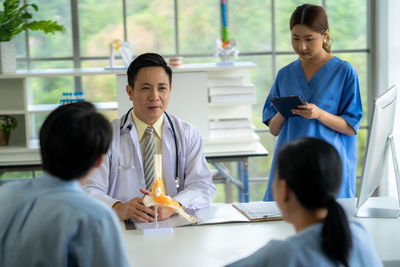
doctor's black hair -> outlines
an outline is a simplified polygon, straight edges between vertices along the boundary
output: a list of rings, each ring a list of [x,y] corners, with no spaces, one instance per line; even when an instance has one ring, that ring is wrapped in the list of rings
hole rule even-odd
[[[128,84],[132,87],[133,90],[134,86],[134,83],[137,76],[137,74],[141,68],[146,67],[159,67],[157,66],[163,67],[169,78],[169,82],[171,86],[172,76],[172,71],[162,56],[158,54],[154,53],[146,53],[138,56],[131,62],[128,68],[127,73]]]
[[[107,151],[112,139],[112,130],[109,122],[104,116],[97,112],[93,104],[86,102],[79,102],[60,106],[51,112],[44,122],[40,130],[40,149],[42,160],[43,169],[53,175],[65,180],[72,180],[84,177],[94,165],[101,155],[105,154]]]
[[[304,25],[310,28],[310,29],[323,35],[326,30],[329,30],[329,26],[328,19],[326,12],[324,8],[320,6],[311,4],[304,4],[297,7],[291,16],[290,21],[290,30],[292,30],[294,26],[299,24]],[[323,48],[326,52],[330,53],[331,49],[332,41],[328,32],[326,39],[323,44]]]
[[[335,262],[340,262],[345,266],[349,266],[348,259],[352,245],[352,241],[351,234],[346,215],[343,209],[336,201],[336,197],[342,181],[342,166],[341,159],[336,149],[330,144],[323,140],[316,138],[305,137],[298,139],[282,148],[278,154],[277,173],[277,179],[285,180],[289,188],[293,191],[301,205],[308,210],[316,210],[322,208],[327,208],[328,212],[326,218],[324,219],[321,233],[322,241],[322,248],[326,255]]]

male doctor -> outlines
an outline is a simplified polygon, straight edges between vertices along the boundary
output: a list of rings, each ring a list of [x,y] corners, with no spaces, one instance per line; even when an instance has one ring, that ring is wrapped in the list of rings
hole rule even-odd
[[[155,214],[154,209],[144,206],[143,201],[144,194],[148,194],[154,179],[154,154],[161,154],[163,165],[162,177],[167,194],[180,203],[186,209],[197,209],[209,206],[216,190],[212,182],[212,177],[204,155],[202,139],[197,128],[190,124],[164,112],[168,105],[171,89],[172,70],[160,55],[153,53],[146,53],[135,58],[130,65],[127,72],[128,82],[126,89],[129,98],[133,103],[133,108],[120,118],[112,121],[113,133],[113,141],[102,164],[98,170],[90,176],[84,189],[88,193],[94,197],[101,200],[114,209],[122,220],[133,219],[140,222],[153,222]],[[165,208],[158,208],[158,220],[168,219],[175,212]]]

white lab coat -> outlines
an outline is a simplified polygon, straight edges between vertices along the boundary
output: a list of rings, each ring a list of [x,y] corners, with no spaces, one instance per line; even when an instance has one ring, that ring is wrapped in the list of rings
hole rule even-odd
[[[189,209],[197,209],[209,206],[211,201],[215,195],[216,189],[212,182],[212,176],[204,155],[202,139],[198,130],[194,126],[171,115],[169,115],[174,126],[177,137],[179,161],[178,168],[178,175],[180,179],[179,193],[175,184],[175,145],[173,136],[173,132],[168,120],[164,114],[164,121],[162,141],[163,161],[163,165],[166,190],[171,197]],[[87,193],[111,206],[118,201],[126,202],[136,197],[143,195],[138,188],[146,188],[145,184],[141,150],[137,132],[131,114],[129,113],[120,118],[112,121],[113,135],[113,141],[101,165],[88,179],[84,189]],[[126,123],[121,125],[126,116],[128,116]]]

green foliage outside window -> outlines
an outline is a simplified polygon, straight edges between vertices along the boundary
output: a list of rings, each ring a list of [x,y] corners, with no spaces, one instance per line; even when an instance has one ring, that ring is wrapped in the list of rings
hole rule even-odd
[[[135,54],[152,51],[166,55],[183,54],[192,56],[183,58],[185,63],[214,62],[219,60],[212,57],[215,47],[215,40],[220,37],[220,16],[219,1],[213,0],[196,1],[184,0],[177,1],[178,47],[175,47],[175,12],[173,0],[139,0],[126,2],[127,39],[133,44]],[[241,53],[262,53],[257,55],[239,55],[239,61],[252,61],[258,65],[251,73],[251,79],[254,84],[257,103],[253,106],[253,122],[256,128],[263,129],[267,128],[262,122],[262,108],[274,80],[277,71],[297,58],[292,49],[289,22],[290,16],[296,7],[305,2],[298,0],[283,0],[275,1],[274,17],[272,11],[272,0],[235,0],[228,3],[228,20],[230,36],[238,40]],[[330,33],[333,40],[333,54],[344,60],[349,61],[355,68],[359,76],[364,113],[362,125],[366,126],[368,90],[367,76],[368,52],[342,52],[347,49],[367,49],[367,0],[324,0],[330,24]],[[79,0],[78,4],[80,43],[82,67],[106,67],[108,63],[107,59],[95,59],[91,57],[108,57],[108,43],[117,38],[124,40],[124,29],[122,11],[122,1],[108,0],[101,1],[89,0]],[[56,36],[50,39],[34,34],[30,35],[31,57],[52,57],[61,56],[72,57],[72,43],[64,41],[72,39],[70,7],[70,1],[37,0],[42,8],[37,15],[42,18],[52,17],[66,25],[68,38]],[[62,91],[74,91],[74,81],[72,77],[53,77],[51,78],[31,78],[30,85],[33,91],[33,104],[58,103]],[[83,89],[87,100],[98,102],[116,101],[115,82],[113,75],[82,77]],[[249,163],[249,177],[268,177],[276,138],[266,132],[259,134],[261,143],[269,150],[268,158],[251,159]],[[358,175],[361,170],[368,132],[366,128],[358,131]],[[33,68],[53,68],[72,67],[72,61],[42,61],[32,63]],[[266,182],[250,184],[250,200],[260,200],[265,192]],[[16,38],[17,49],[24,46],[24,38]],[[116,112],[107,112],[106,114],[111,120],[117,116]],[[312,0],[307,2],[322,5],[322,0]],[[39,128],[42,116],[37,116]],[[225,194],[221,193],[218,199],[223,199]],[[270,54],[274,46],[274,54]],[[339,48],[341,53],[335,53]],[[21,51],[20,56],[25,56]],[[273,32],[275,39],[273,43]]]
[[[16,35],[26,30],[41,31],[45,33],[53,33],[53,34],[57,31],[64,31],[65,28],[54,21],[49,20],[29,21],[32,19],[33,15],[30,10],[36,11],[40,10],[36,4],[25,4],[21,5],[20,0],[5,0],[3,3],[3,9],[0,13],[0,42],[9,41]]]

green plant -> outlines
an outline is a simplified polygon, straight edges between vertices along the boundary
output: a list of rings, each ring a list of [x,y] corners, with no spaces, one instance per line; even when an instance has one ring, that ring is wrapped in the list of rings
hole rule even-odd
[[[9,133],[9,132],[17,127],[17,120],[13,117],[6,115],[0,115],[0,130],[1,130],[5,133]]]
[[[42,31],[47,34],[48,33],[54,34],[54,32],[59,31],[64,32],[65,28],[61,25],[54,21],[49,20],[31,21],[30,20],[33,16],[30,11],[35,11],[36,13],[39,9],[36,4],[27,4],[21,5],[19,0],[4,0],[3,5],[4,9],[0,13],[0,42],[4,42],[9,41],[16,35],[20,33],[25,30]]]

